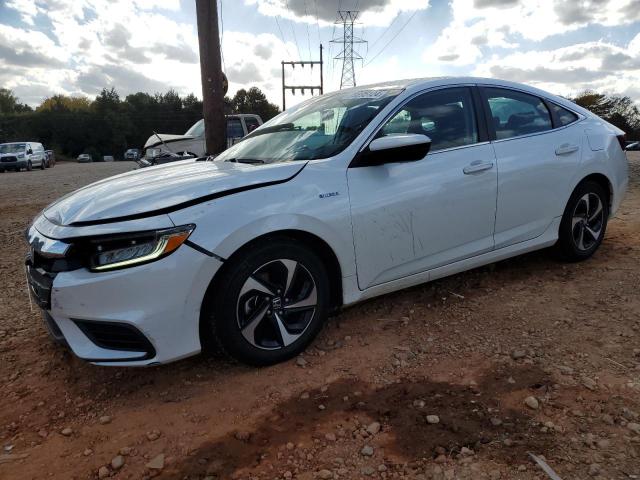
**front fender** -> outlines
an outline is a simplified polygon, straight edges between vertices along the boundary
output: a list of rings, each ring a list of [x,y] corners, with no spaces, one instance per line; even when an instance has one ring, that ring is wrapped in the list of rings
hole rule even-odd
[[[171,220],[179,224],[194,223],[196,227],[189,240],[222,258],[228,258],[240,248],[256,238],[267,234],[285,230],[297,230],[320,237],[333,251],[339,262],[343,276],[355,275],[355,263],[348,191],[343,170],[338,172],[322,165],[312,165],[305,168],[290,182],[241,192],[170,213]],[[323,195],[324,192],[334,192],[329,196]]]
[[[351,250],[344,251],[340,232],[335,231],[331,226],[307,215],[295,214],[276,214],[250,223],[233,232],[221,241],[217,246],[213,248],[213,252],[222,257],[227,258],[250,241],[260,236],[287,230],[295,230],[316,236],[328,244],[338,259],[343,277],[355,274],[353,254]]]

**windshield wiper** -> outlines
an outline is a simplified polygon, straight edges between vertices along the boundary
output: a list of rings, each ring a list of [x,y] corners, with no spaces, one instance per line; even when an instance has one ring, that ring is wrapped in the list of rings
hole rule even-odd
[[[257,159],[243,158],[232,158],[224,161],[231,162],[249,164],[265,164],[264,160]]]

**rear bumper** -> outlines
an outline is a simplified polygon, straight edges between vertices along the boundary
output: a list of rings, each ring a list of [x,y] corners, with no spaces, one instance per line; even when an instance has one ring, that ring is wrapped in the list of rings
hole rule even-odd
[[[49,331],[56,340],[65,342],[77,357],[99,365],[126,366],[145,366],[171,362],[201,352],[199,329],[201,304],[209,284],[221,262],[184,245],[171,255],[159,261],[136,267],[110,272],[94,273],[84,269],[59,273],[54,278],[51,293],[51,308],[44,313]]]

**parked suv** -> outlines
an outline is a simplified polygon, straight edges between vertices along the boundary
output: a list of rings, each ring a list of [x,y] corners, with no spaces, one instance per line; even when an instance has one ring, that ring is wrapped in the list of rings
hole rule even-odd
[[[195,157],[201,157],[205,155],[204,120],[199,120],[183,135],[161,134],[155,134],[149,137],[144,147],[145,151],[145,158],[149,160],[164,153],[189,154]],[[227,147],[231,146],[264,123],[259,115],[247,114],[227,115]]]
[[[17,171],[24,169],[31,171],[33,167],[38,167],[42,169],[46,169],[46,155],[42,144],[34,142],[17,142],[11,143],[0,144],[0,172],[11,169]]]
[[[342,90],[319,96],[283,112],[214,159],[192,159],[118,175],[68,194],[42,211],[27,231],[31,254],[27,266],[32,295],[45,312],[45,320],[79,357],[104,365],[151,365],[180,359],[208,348],[219,348],[247,363],[263,365],[282,361],[300,353],[318,333],[330,313],[360,301],[552,245],[568,262],[590,259],[604,240],[608,220],[616,213],[629,182],[624,132],[578,105],[536,88],[500,80],[464,77],[406,80]],[[602,252],[597,268],[605,264],[607,252]]]

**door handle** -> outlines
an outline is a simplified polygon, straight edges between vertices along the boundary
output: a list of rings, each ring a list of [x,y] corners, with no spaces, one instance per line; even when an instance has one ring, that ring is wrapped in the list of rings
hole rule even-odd
[[[471,174],[481,172],[493,168],[494,164],[493,162],[487,162],[475,161],[470,164],[463,169],[464,174]]]
[[[555,149],[555,154],[558,156],[567,155],[575,152],[579,150],[579,147],[576,145],[566,144],[564,144]]]

